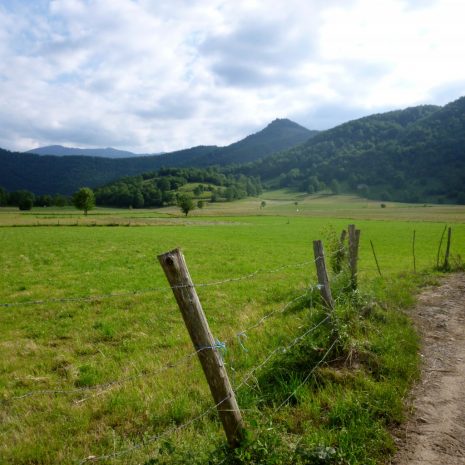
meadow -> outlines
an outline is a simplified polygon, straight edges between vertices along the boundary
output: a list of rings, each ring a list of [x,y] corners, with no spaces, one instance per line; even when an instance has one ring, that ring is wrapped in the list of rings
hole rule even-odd
[[[5,209],[0,212],[1,263],[0,302],[0,432],[0,462],[13,464],[88,463],[377,463],[394,449],[387,430],[403,418],[402,399],[417,374],[417,340],[405,312],[398,310],[411,304],[418,287],[433,280],[439,239],[446,223],[453,227],[452,254],[456,265],[465,254],[465,207],[386,204],[345,196],[301,196],[277,190],[257,199],[225,204],[212,204],[183,218],[176,209],[142,210],[95,209],[87,217],[72,209],[37,209],[24,213]],[[177,247],[182,249],[214,336],[225,343],[222,353],[250,435],[248,445],[231,454],[227,449],[212,401],[175,300],[155,256]],[[331,254],[331,240],[352,221],[361,229],[359,273],[360,290],[350,295],[337,292],[344,286],[335,278],[340,348],[330,353],[331,332],[325,321],[325,311],[318,303],[312,245],[313,239],[322,239]],[[416,266],[418,273],[413,275],[412,234],[416,230]],[[379,278],[369,241],[374,245],[383,276]],[[307,337],[300,337],[313,327],[318,327]],[[255,326],[265,314],[271,316]]]

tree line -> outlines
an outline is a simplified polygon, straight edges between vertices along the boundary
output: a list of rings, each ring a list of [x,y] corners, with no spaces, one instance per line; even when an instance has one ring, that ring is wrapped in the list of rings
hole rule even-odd
[[[171,205],[184,205],[184,209],[192,210],[195,204],[188,199],[198,199],[197,206],[201,208],[205,202],[232,201],[251,196],[256,196],[262,193],[260,178],[223,172],[216,168],[201,169],[193,168],[166,168],[136,176],[124,178],[96,189],[95,192],[88,188],[80,188],[70,197],[62,195],[38,195],[26,190],[8,192],[0,186],[0,206],[15,206],[22,210],[30,210],[33,206],[42,207],[73,205],[86,212],[95,205],[128,208],[143,208],[159,207]],[[196,184],[191,190],[180,190],[188,184]]]
[[[17,207],[21,210],[30,210],[33,206],[42,207],[46,207],[55,206],[62,207],[70,204],[70,198],[61,194],[49,195],[35,195],[34,193],[27,190],[21,190],[10,192],[0,186],[0,206],[10,206]]]
[[[242,174],[234,174],[223,172],[216,168],[201,169],[195,168],[166,168],[154,172],[146,173],[140,176],[126,177],[95,190],[96,203],[99,205],[129,208],[158,207],[177,204],[181,188],[191,183],[198,183],[192,191],[192,196],[206,199],[211,202],[236,200],[250,196],[257,196],[263,191],[259,177],[246,176]]]

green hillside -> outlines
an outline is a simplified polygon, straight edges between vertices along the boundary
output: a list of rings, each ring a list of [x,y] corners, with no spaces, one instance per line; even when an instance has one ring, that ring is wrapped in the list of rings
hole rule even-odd
[[[311,131],[287,119],[276,119],[262,130],[226,147],[217,150],[195,160],[197,166],[241,164],[251,162],[263,158],[272,153],[288,149],[292,147],[303,143],[315,136],[319,131]]]
[[[346,123],[330,130],[319,133],[305,144],[285,152],[280,153],[242,168],[241,172],[251,175],[260,175],[268,186],[289,187],[309,193],[324,189],[330,189],[337,193],[341,191],[360,193],[364,196],[378,199],[415,202],[448,202],[465,203],[465,97],[443,107],[421,106],[367,117]]]
[[[256,196],[262,192],[261,184],[259,179],[238,174],[234,175],[230,174],[226,175],[215,168],[204,169],[192,168],[168,168],[138,176],[126,177],[97,189],[95,193],[98,205],[118,207],[126,207],[130,206],[135,208],[150,207],[158,207],[176,204],[179,195],[187,193],[197,201],[209,201],[209,202],[238,200],[250,196]]]
[[[117,159],[83,156],[68,156],[62,157],[10,152],[0,148],[0,163],[2,167],[0,174],[0,185],[10,191],[21,189],[26,189],[38,194],[49,194],[60,193],[69,195],[82,186],[97,187],[125,176],[131,176],[154,170],[168,164],[168,155],[152,156]],[[213,151],[218,147],[212,146],[198,146],[190,149],[174,152],[169,156],[183,164],[189,164],[189,160]]]
[[[123,177],[138,175],[165,167],[194,167],[223,166],[223,172],[260,178],[266,188],[289,188],[310,194],[320,191],[339,193],[355,193],[368,198],[406,202],[465,203],[465,96],[443,107],[426,105],[364,117],[322,132],[310,131],[288,120],[276,120],[263,130],[227,147],[203,146],[163,155],[116,160],[90,157],[52,157],[13,153],[0,150],[0,162],[2,166],[0,185],[9,190],[28,189],[38,194],[59,192],[69,194],[82,185],[96,187],[104,185]],[[296,145],[304,139],[304,144]]]
[[[205,167],[211,165],[235,164],[253,161],[299,144],[311,137],[317,131],[310,131],[288,120],[276,120],[264,129],[240,141],[223,148],[212,146],[201,146],[161,155],[114,159],[84,156],[47,156],[28,153],[15,153],[0,149],[0,161],[2,168],[0,175],[0,185],[9,191],[26,189],[38,194],[52,194],[57,193],[70,194],[81,186],[98,187],[126,176],[133,176],[166,167]]]

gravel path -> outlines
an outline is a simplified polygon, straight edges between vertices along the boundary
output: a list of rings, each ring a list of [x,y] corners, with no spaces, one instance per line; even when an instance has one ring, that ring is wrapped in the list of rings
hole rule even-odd
[[[398,453],[391,463],[395,465],[465,465],[465,273],[457,273],[446,277],[438,287],[424,289],[412,314],[422,337],[422,346],[421,353],[423,361],[421,379],[415,388],[412,396],[413,412],[412,416],[403,428],[397,432]]]

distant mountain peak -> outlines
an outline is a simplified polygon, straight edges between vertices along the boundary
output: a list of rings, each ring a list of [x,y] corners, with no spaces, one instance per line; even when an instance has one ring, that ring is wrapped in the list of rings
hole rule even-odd
[[[267,125],[264,129],[271,128],[300,128],[308,130],[308,129],[291,120],[287,118],[276,118]]]
[[[101,148],[93,148],[87,149],[63,146],[61,145],[48,145],[50,146],[39,147],[28,151],[25,153],[31,153],[41,155],[66,156],[89,156],[94,157],[117,158],[128,158],[136,156],[140,156],[128,151],[119,150],[111,147]]]

